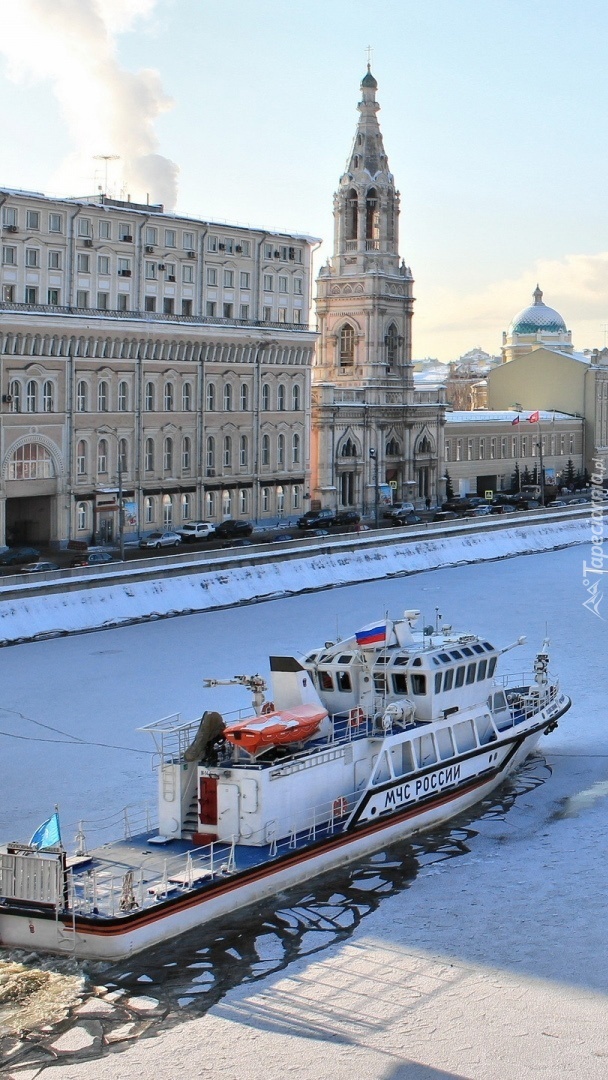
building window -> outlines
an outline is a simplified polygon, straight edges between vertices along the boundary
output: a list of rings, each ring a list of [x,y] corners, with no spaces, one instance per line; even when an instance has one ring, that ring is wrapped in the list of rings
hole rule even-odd
[[[99,475],[107,474],[108,470],[108,444],[106,439],[100,439],[98,445],[98,453],[97,470]]]
[[[85,476],[87,472],[87,443],[83,440],[79,440],[77,447],[76,472],[79,477]]]
[[[233,303],[223,303],[223,319],[233,319]]]
[[[38,443],[30,443],[18,447],[9,463],[8,480],[30,480],[51,478],[55,475],[51,455],[45,447]]]
[[[100,239],[108,240],[111,239],[111,222],[106,219],[100,219],[98,226],[98,234]]]
[[[224,270],[223,275],[223,284],[225,288],[234,288],[234,270]]]
[[[39,268],[39,250],[35,248],[25,248],[25,263],[26,267],[31,268]]]
[[[208,286],[217,286],[217,269],[214,267],[208,267],[206,277]]]
[[[192,497],[190,493],[184,493],[181,497],[181,515],[182,521],[189,521],[192,517]]]
[[[26,286],[24,292],[24,299],[26,304],[33,305],[37,305],[38,301],[38,288],[31,286]],[[86,299],[88,304],[88,294],[84,294]]]
[[[118,459],[119,471],[122,476],[125,476],[128,472],[128,448],[126,439],[123,438],[118,441]]]
[[[107,381],[103,380],[99,382],[98,389],[98,412],[108,412],[108,404],[109,390]]]
[[[263,274],[263,287],[265,292],[269,292],[273,291],[273,276],[270,274]]]
[[[88,409],[88,387],[86,381],[80,380],[77,384],[77,412],[86,412]]]
[[[102,275],[109,275],[110,271],[110,260],[108,256],[103,255],[99,255],[97,260],[98,264],[98,273]]]
[[[131,276],[130,258],[119,257],[117,263],[118,275],[123,277],[127,277]]]
[[[272,321],[272,308],[269,306],[263,306],[263,321],[268,322]]]
[[[49,288],[47,295],[47,302],[49,306],[60,306],[60,290],[56,288]]]
[[[456,439],[456,461],[462,461],[462,439]]]
[[[182,411],[188,412],[192,410],[192,386],[190,382],[185,382],[182,387]]]
[[[15,380],[9,384],[9,393],[12,399],[11,404],[11,412],[18,413],[21,411],[21,385],[19,381]]]
[[[191,467],[191,440],[189,436],[184,436],[182,443],[182,472],[186,473],[190,471]]]
[[[285,438],[284,434],[280,433],[277,438],[277,463],[278,467],[283,468],[285,464]]]
[[[120,381],[118,388],[118,411],[124,412],[128,411],[128,385],[126,381]]]
[[[154,440],[151,438],[147,438],[145,444],[145,471],[150,472],[154,471]]]
[[[172,229],[165,229],[165,246],[168,248],[176,248],[176,231]]]
[[[207,491],[205,494],[205,516],[208,520],[212,520],[215,518],[216,510],[216,493],[213,491]]]
[[[292,390],[292,409],[295,411],[300,411],[301,407],[301,389],[299,384],[294,384]]]
[[[182,283],[193,283],[194,279],[194,268],[192,264],[186,263],[182,265]]]
[[[224,469],[232,470],[232,440],[230,436],[224,436],[224,446],[223,461]]]
[[[215,301],[206,301],[206,317],[212,318],[216,316],[217,305]]]
[[[507,454],[507,441],[506,437],[501,437],[501,458],[506,458]]]
[[[298,433],[294,433],[292,437],[292,462],[294,465],[300,463],[300,437]]]
[[[151,226],[147,226],[145,230],[145,244],[148,246],[155,246],[158,241],[158,232],[157,228]]]
[[[245,272],[241,271],[240,274],[240,287],[243,289],[250,289],[250,284],[251,276],[249,272]]]
[[[292,506],[294,510],[299,509],[301,504],[300,498],[301,496],[301,490],[299,485],[294,485],[292,488]]]
[[[33,380],[27,381],[26,392],[26,412],[31,413],[37,411],[37,383]]]
[[[77,258],[77,268],[78,272],[83,273],[90,273],[90,256],[86,253],[78,253]]]
[[[49,232],[56,233],[61,233],[63,230],[62,226],[63,224],[62,219],[62,215],[57,213],[49,213]]]
[[[87,527],[87,502],[79,502],[77,505],[77,527],[78,531],[84,531]]]
[[[53,386],[52,381],[45,381],[43,384],[43,412],[48,413],[53,412],[54,403]]]
[[[147,382],[145,388],[145,411],[154,411],[155,407],[155,388],[153,382]]]
[[[242,383],[240,387],[240,409],[244,412],[248,411],[249,407],[249,388],[246,383]]]
[[[277,394],[277,407],[278,411],[285,411],[286,404],[286,389],[284,384],[279,384]]]
[[[146,261],[145,266],[145,279],[152,280],[157,278],[157,267],[155,262]]]
[[[283,307],[279,307],[278,312],[278,321],[281,323],[287,323],[287,309]]]
[[[215,437],[209,436],[206,443],[206,465],[207,475],[215,475]]]
[[[97,292],[97,310],[109,310],[109,301],[110,297],[108,292]]]
[[[469,461],[473,460],[473,439],[470,437],[467,441],[467,460]]]
[[[486,449],[485,438],[479,438],[479,459],[484,461],[486,454]]]
[[[62,252],[54,250],[49,250],[48,255],[48,263],[49,269],[56,270],[60,270],[62,265]]]
[[[490,440],[490,459],[496,459],[496,437],[492,437]]]
[[[288,293],[288,277],[280,275],[278,279],[278,289],[280,293]]]
[[[266,487],[262,487],[262,512],[268,513],[270,509],[270,488]]]
[[[248,515],[248,493],[247,489],[239,489],[239,511],[242,516]]]
[[[223,396],[223,405],[224,411],[232,412],[232,386],[228,383],[224,385]]]
[[[144,310],[147,312],[156,312],[156,297],[152,296],[145,296],[144,303]]]
[[[164,441],[163,458],[163,469],[165,473],[171,474],[173,470],[173,441],[171,437],[167,437]]]
[[[183,246],[184,250],[191,251],[189,250],[195,251],[195,240],[194,233],[189,231],[183,232]]]
[[[294,294],[299,295],[303,295],[303,279],[300,277],[295,277],[293,280],[293,290]]]
[[[171,496],[167,494],[162,497],[163,517],[163,527],[167,530],[172,529],[173,525],[173,505]]]
[[[192,317],[192,299],[182,299],[181,304],[182,311],[181,312],[183,317]]]
[[[154,503],[155,501],[153,497],[147,496],[144,500],[144,520],[145,524],[152,524],[155,519],[155,508]]]
[[[573,433],[572,432],[569,436],[569,452],[570,454],[574,453],[575,445],[575,437]]]
[[[240,438],[239,463],[241,467],[248,467],[248,440],[247,436],[243,435]]]
[[[262,386],[262,411],[270,411],[270,387],[269,383],[264,383]]]
[[[211,252],[216,252],[218,243],[218,237],[214,235],[209,235],[207,239],[207,250]]]
[[[261,462],[263,466],[270,466],[270,438],[268,434],[264,434],[262,438],[261,443]]]
[[[285,507],[285,500],[284,489],[280,484],[276,489],[276,508],[279,515],[283,514]]]
[[[216,395],[215,384],[211,383],[208,383],[206,391],[206,405],[207,411],[211,412],[215,411],[215,407]]]
[[[249,319],[249,310],[250,312],[249,304],[241,304],[239,310],[239,318],[245,321]]]
[[[125,222],[119,222],[118,227],[118,240],[126,242],[132,242],[132,227],[131,223]]]
[[[82,217],[78,219],[78,236],[87,238],[92,237],[92,228],[90,219]]]
[[[2,249],[2,261],[4,265],[10,265],[8,266],[16,265],[17,260],[16,255],[16,247],[9,245],[4,245]]]
[[[168,412],[173,411],[174,405],[174,387],[172,382],[166,382],[164,386],[164,411]]]
[[[355,331],[352,326],[345,324],[340,331],[340,338],[339,342],[340,352],[339,361],[341,367],[352,367],[354,363]]]
[[[89,308],[89,292],[86,290],[77,290],[76,297],[76,306],[79,308]]]

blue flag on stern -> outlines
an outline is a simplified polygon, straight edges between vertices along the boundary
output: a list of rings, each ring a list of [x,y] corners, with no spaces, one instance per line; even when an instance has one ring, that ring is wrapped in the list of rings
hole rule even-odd
[[[51,817],[40,825],[33,835],[30,841],[30,845],[39,849],[43,849],[61,845],[61,840],[59,816],[56,810]]]

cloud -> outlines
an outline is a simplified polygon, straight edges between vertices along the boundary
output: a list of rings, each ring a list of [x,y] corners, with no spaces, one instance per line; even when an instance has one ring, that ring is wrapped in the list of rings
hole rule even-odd
[[[91,160],[101,155],[118,155],[123,188],[137,201],[163,202],[168,210],[176,204],[178,166],[158,153],[159,141],[153,126],[159,115],[172,107],[172,101],[163,90],[158,72],[146,69],[133,73],[122,68],[117,57],[117,36],[133,28],[139,20],[152,16],[156,0],[22,0],[13,4],[0,41],[0,51],[7,57],[9,77],[16,82],[47,80],[51,83],[75,149],[59,169],[57,185],[72,194],[90,191],[92,172],[97,169],[103,187],[105,182],[105,165]]]

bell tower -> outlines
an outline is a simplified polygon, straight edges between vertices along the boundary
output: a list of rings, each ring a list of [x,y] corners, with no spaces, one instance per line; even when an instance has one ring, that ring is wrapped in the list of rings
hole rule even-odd
[[[437,500],[437,461],[442,435],[443,411],[433,403],[432,417],[416,404],[412,367],[413,276],[399,254],[400,199],[388,161],[378,120],[377,84],[369,65],[360,85],[359,115],[350,156],[334,197],[334,253],[318,274],[316,303],[319,337],[313,369],[313,474],[317,480],[313,496],[320,504],[337,509],[356,507],[367,513],[378,507],[392,487],[396,499]],[[417,447],[424,447],[424,460],[417,461]]]

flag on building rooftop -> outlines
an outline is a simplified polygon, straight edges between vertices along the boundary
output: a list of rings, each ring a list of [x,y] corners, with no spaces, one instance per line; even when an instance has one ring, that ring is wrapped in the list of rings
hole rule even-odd
[[[520,416],[518,415],[511,421],[512,425],[514,425],[519,424],[520,420]]]
[[[59,816],[56,810],[51,817],[40,825],[33,835],[30,841],[30,845],[39,849],[44,849],[61,845],[61,840]]]
[[[534,423],[538,423],[540,419],[540,414],[538,410],[536,411],[531,413],[529,417],[528,418],[529,422]]]

